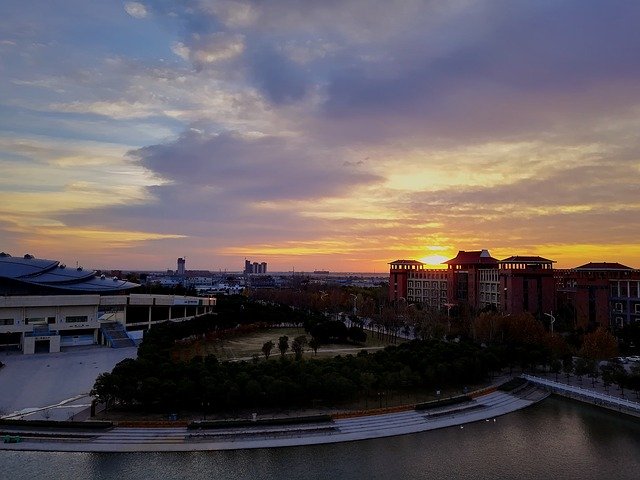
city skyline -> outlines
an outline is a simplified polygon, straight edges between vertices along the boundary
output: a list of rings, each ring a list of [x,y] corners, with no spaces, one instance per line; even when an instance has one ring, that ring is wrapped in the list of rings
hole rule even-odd
[[[489,249],[493,256],[538,255],[557,261],[553,268],[571,268],[590,262],[617,262],[640,269],[640,167],[637,130],[640,107],[640,31],[640,6],[632,2],[520,2],[458,1],[336,2],[196,0],[176,4],[156,1],[125,2],[37,1],[32,9],[12,0],[0,5],[0,86],[2,90],[0,125],[0,249],[18,257],[26,253],[94,268],[157,270],[175,267],[175,258],[187,256],[190,269],[242,270],[242,258],[261,258],[273,271],[314,270],[385,272],[395,259],[413,259],[436,263],[454,257],[457,251]]]

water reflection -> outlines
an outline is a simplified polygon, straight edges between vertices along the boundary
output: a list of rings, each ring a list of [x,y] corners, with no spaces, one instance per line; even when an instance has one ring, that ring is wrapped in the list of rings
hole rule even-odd
[[[535,406],[491,421],[418,434],[350,443],[275,449],[215,452],[107,454],[73,454],[26,452],[0,452],[0,465],[15,479],[55,478],[60,479],[165,479],[182,478],[205,479],[319,479],[433,479],[446,478],[473,479],[515,479],[520,480],[554,478],[585,480],[596,479],[638,479],[640,470],[640,420],[561,399],[550,398]]]

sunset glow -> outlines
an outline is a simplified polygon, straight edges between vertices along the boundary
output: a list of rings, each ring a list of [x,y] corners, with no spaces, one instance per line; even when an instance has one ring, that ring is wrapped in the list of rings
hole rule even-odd
[[[612,5],[602,2],[517,2],[506,9],[498,2],[475,0],[468,2],[377,1],[313,2],[267,1],[130,2],[36,1],[33,9],[11,0],[1,4],[0,53],[2,60],[0,133],[0,250],[17,256],[26,253],[99,268],[164,269],[173,267],[177,257],[187,256],[190,269],[241,270],[245,256],[268,262],[271,270],[385,271],[390,260],[418,259],[436,269],[459,250],[488,249],[496,259],[516,255],[540,255],[556,261],[555,267],[574,267],[590,261],[610,261],[640,268],[640,172],[638,114],[640,110],[639,11],[634,2]]]

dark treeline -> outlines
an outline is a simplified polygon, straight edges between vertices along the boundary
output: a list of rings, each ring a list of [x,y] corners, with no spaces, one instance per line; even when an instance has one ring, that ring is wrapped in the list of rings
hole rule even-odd
[[[147,411],[172,411],[205,409],[212,412],[259,407],[302,407],[375,397],[382,392],[386,395],[403,391],[430,390],[462,386],[482,382],[490,371],[499,367],[499,359],[489,351],[467,343],[447,343],[439,341],[414,341],[373,353],[362,352],[356,356],[340,356],[330,359],[295,359],[284,357],[266,361],[234,362],[218,362],[214,356],[196,357],[186,363],[172,361],[170,355],[171,341],[167,331],[152,336],[152,341],[146,340],[136,360],[128,359],[119,363],[111,373],[100,374],[95,384],[93,394],[108,405]],[[156,331],[168,329],[159,326]]]
[[[270,301],[238,297],[221,299],[215,313],[185,322],[160,324],[148,331],[138,351],[138,359],[121,361],[112,372],[99,375],[92,393],[109,407],[146,411],[173,412],[181,410],[219,412],[258,407],[296,408],[384,398],[405,392],[432,392],[442,389],[455,389],[485,381],[489,375],[504,368],[534,371],[541,369],[560,374],[594,377],[601,373],[604,382],[617,384],[622,388],[640,389],[640,372],[629,375],[619,365],[611,364],[599,373],[596,360],[616,355],[615,337],[602,329],[585,336],[579,349],[572,347],[561,336],[550,334],[537,319],[525,314],[507,317],[489,313],[480,315],[469,324],[469,334],[453,342],[435,328],[424,328],[431,321],[428,317],[423,321],[422,338],[374,353],[340,356],[330,359],[316,359],[300,355],[262,360],[256,355],[252,361],[220,362],[213,356],[197,356],[186,362],[176,361],[175,351],[186,339],[222,338],[229,332],[236,334],[276,324],[304,326],[314,342],[363,342],[367,337],[359,327],[349,329],[342,323],[311,309],[280,305]],[[577,353],[584,357],[576,363],[572,357]]]

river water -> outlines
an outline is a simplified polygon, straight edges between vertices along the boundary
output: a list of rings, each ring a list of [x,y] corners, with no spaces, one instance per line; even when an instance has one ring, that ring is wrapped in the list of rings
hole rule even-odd
[[[537,405],[490,421],[417,434],[349,443],[289,448],[214,452],[103,454],[26,452],[0,451],[0,478],[13,479],[179,479],[306,479],[470,479],[574,479],[579,480],[602,479],[640,479],[640,420],[551,396]]]

